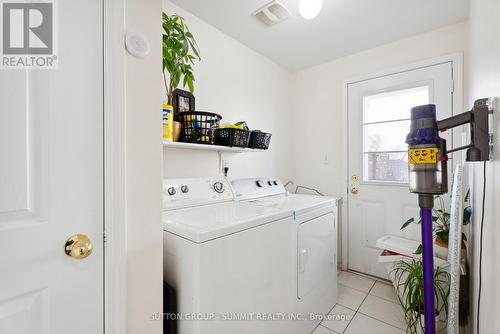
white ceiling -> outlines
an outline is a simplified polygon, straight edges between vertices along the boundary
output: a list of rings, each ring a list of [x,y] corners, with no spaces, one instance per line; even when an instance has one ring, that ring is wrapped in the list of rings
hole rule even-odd
[[[323,10],[314,20],[304,20],[298,13],[298,0],[280,0],[292,13],[292,18],[269,28],[250,15],[257,9],[271,0],[172,0],[174,3],[275,62],[292,71],[309,67],[380,45],[465,20],[468,16],[469,0],[323,0]]]

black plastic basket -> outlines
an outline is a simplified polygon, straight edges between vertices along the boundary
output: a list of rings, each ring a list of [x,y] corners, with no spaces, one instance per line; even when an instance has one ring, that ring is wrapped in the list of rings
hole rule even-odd
[[[214,113],[199,111],[190,111],[178,113],[176,117],[182,124],[180,141],[183,142],[206,144],[214,144],[214,130],[219,126],[220,120],[223,118],[219,115]]]
[[[235,147],[240,147],[244,148],[248,146],[250,134],[249,130],[230,128],[221,128],[215,130],[215,144],[217,145]]]
[[[261,149],[265,150],[269,148],[270,141],[272,134],[259,131],[260,130],[255,130],[251,132],[251,133],[248,147],[254,149]]]

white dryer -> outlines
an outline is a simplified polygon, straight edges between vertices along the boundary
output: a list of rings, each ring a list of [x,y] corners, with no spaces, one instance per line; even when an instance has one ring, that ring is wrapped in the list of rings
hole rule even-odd
[[[178,308],[178,333],[183,334],[205,334],[266,333],[270,334],[291,333],[296,323],[286,318],[294,312],[294,284],[291,275],[294,260],[291,248],[292,233],[290,213],[278,208],[254,205],[235,201],[229,182],[223,178],[205,178],[201,179],[170,179],[163,182],[164,278],[176,291]]]
[[[294,312],[312,315],[320,315],[317,317],[311,317],[306,321],[297,322],[292,333],[308,333],[321,322],[321,315],[327,314],[333,307],[337,300],[337,231],[339,198],[294,194],[289,194],[285,189],[281,181],[275,178],[245,178],[231,181],[237,199],[241,202],[257,206],[279,209],[290,214],[292,222],[292,247],[293,255],[292,274],[295,293]]]

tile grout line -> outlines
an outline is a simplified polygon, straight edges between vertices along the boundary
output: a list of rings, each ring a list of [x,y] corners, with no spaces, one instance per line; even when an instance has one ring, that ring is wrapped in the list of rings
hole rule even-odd
[[[357,313],[357,311],[344,306],[346,308],[350,310],[354,311],[354,314],[353,314],[345,328],[344,328],[340,334],[343,334],[347,329],[351,323]],[[332,330],[333,332],[337,333],[336,331]],[[324,325],[323,327],[325,327]]]
[[[350,307],[346,306],[342,304],[337,303],[336,305],[338,305],[348,309],[352,311],[357,312],[356,309],[354,309]]]
[[[382,320],[366,314],[360,311],[359,310],[372,290],[375,285],[375,282],[372,287],[370,289],[367,295],[361,304],[356,312],[374,319],[398,329],[406,330],[406,329],[390,324]],[[373,295],[372,296],[379,298],[383,300],[387,300],[386,299]],[[400,306],[400,304],[398,304],[396,305]],[[390,302],[392,301],[387,301]],[[395,304],[397,303],[393,303]]]
[[[347,287],[354,290],[364,293],[369,293],[373,287],[376,282],[378,282],[378,280],[373,278],[367,277],[369,276],[364,276],[360,274],[354,273],[356,272],[343,271],[343,272],[351,274],[355,276],[361,277],[373,281],[372,285],[368,291],[361,290],[358,288],[352,287],[338,282],[338,285],[343,285],[341,286]]]
[[[373,283],[369,290],[366,294],[362,301],[356,310],[357,313],[361,307],[370,293],[373,288],[373,287],[375,284],[375,282],[373,282]]]
[[[355,315],[356,315],[357,311],[352,309],[337,302],[334,306],[329,312],[328,314],[330,314],[337,305],[345,308],[349,310],[354,311],[354,313],[348,323],[344,330],[340,333],[339,333],[336,331],[331,329],[323,324],[324,320],[316,327],[321,326],[337,334],[343,334],[347,328],[350,324]]]
[[[363,299],[357,308],[354,309],[354,308],[341,304],[337,302],[336,305],[339,305],[355,312],[358,312],[359,309],[364,302],[367,297],[372,289],[374,284],[372,286],[368,291],[369,292],[359,290],[354,288],[349,287],[339,283],[339,285],[341,285],[348,288],[364,293],[365,295]]]
[[[357,288],[353,288],[353,287],[340,283],[337,284],[340,285],[341,285],[345,287],[349,288],[353,290],[355,290],[359,292],[365,293],[369,293],[366,291],[364,291]],[[375,283],[374,281],[373,285]],[[369,292],[371,289],[370,287],[370,289]]]
[[[348,288],[350,288],[359,292],[366,293],[366,294],[362,301],[356,310],[353,309],[338,303],[337,304],[351,310],[355,311],[353,316],[344,330],[339,334],[343,334],[348,329],[354,318],[358,313],[365,316],[380,322],[391,327],[405,331],[405,329],[397,326],[395,326],[382,320],[366,314],[360,311],[359,311],[361,307],[366,300],[369,295],[379,298],[385,301],[390,302],[399,306],[400,306],[400,303],[396,303],[391,300],[371,294],[371,292],[377,282],[384,283],[388,285],[385,281],[374,279],[367,276],[351,272],[352,274],[369,279],[374,280],[370,288],[367,292],[339,283],[338,284]],[[320,324],[323,328],[324,327],[334,333],[338,333],[329,328]]]
[[[396,302],[390,299],[383,297],[373,294],[368,293],[372,296],[382,299],[386,301],[391,302],[398,305],[399,306],[401,305],[397,298],[397,294],[396,297]],[[393,286],[391,287],[394,289],[396,289]],[[370,291],[371,293],[371,290],[372,290],[374,286],[372,288]]]
[[[404,331],[407,329],[402,328],[386,322],[382,320],[369,315],[361,312],[356,312],[359,313],[365,316],[378,321],[394,328],[399,329]]]
[[[356,310],[354,310],[355,312],[348,324],[345,328],[341,334],[345,333],[346,331],[349,327],[355,317],[359,312],[360,314],[359,310],[365,301],[367,297],[370,293],[370,292],[373,288],[376,282],[375,280],[372,284],[372,285],[364,297],[362,301],[359,305]],[[358,289],[357,291],[359,291]]]
[[[334,332],[335,334],[336,332],[322,325],[323,321],[324,323],[324,318],[313,330],[311,333],[315,333],[313,332],[320,326],[328,329],[329,330]],[[337,304],[339,303],[337,301],[334,306],[326,313],[327,315],[331,313],[335,307],[336,306],[341,304]]]
[[[320,327],[320,326],[333,333],[337,334],[339,333],[327,327],[320,324],[318,327]],[[341,332],[340,334],[342,334]]]

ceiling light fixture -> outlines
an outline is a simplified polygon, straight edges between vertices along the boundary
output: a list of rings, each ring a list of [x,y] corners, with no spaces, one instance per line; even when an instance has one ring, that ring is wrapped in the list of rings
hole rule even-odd
[[[320,12],[322,8],[322,0],[300,0],[298,9],[301,16],[306,19],[312,19],[316,17]]]

